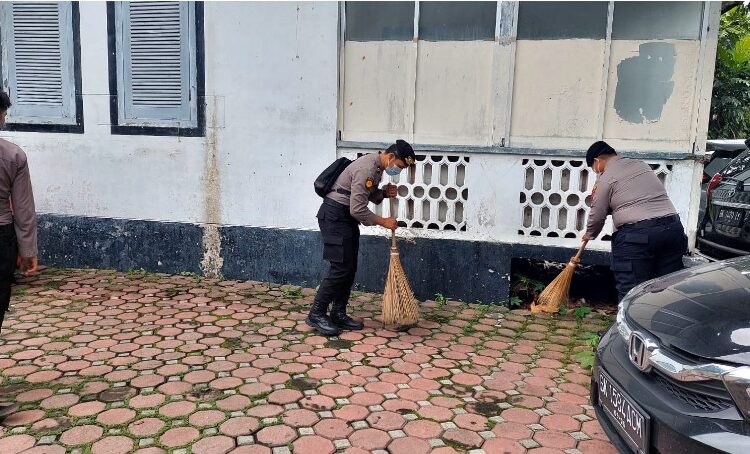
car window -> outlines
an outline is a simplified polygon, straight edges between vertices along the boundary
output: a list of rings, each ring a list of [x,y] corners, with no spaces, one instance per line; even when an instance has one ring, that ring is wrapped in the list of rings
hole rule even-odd
[[[750,150],[746,150],[746,151],[739,155],[726,166],[722,172],[722,176],[731,178],[736,176],[741,173],[750,169]]]
[[[709,163],[704,166],[704,172],[711,177],[722,170],[731,160],[730,158],[722,158],[720,157],[712,159]]]
[[[743,152],[747,150],[744,146],[740,148],[726,149],[719,149],[715,151],[712,155],[712,159],[719,158],[733,159]]]

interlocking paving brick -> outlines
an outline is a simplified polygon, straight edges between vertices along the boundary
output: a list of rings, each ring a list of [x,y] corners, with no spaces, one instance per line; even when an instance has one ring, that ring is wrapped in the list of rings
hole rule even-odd
[[[91,425],[75,426],[62,433],[60,437],[60,442],[68,446],[74,446],[85,445],[98,439],[103,435],[104,431],[102,427]]]
[[[0,439],[1,453],[21,449],[30,454],[137,452],[142,454],[202,452],[267,453],[307,452],[390,453],[452,452],[451,444],[471,453],[522,452],[527,448],[579,454],[614,452],[588,403],[589,371],[578,366],[569,353],[585,343],[574,335],[579,323],[572,317],[535,316],[526,311],[497,308],[484,315],[470,305],[423,303],[419,325],[401,333],[385,329],[375,319],[380,313],[379,295],[363,294],[353,297],[350,306],[355,317],[365,320],[365,329],[331,339],[313,334],[303,321],[315,290],[246,282],[100,270],[45,270],[36,277],[22,280],[0,336],[0,389],[19,387],[9,395],[25,407],[4,420],[5,436]],[[606,328],[607,321],[597,315],[583,322],[597,331]],[[430,321],[434,314],[447,322]]]
[[[92,454],[127,454],[133,451],[134,444],[133,440],[127,437],[121,436],[114,436],[105,438],[94,443],[91,449]]]

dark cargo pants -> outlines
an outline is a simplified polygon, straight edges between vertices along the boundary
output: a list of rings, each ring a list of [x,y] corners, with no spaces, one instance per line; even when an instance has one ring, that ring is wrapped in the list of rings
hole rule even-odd
[[[646,281],[657,278],[684,268],[682,260],[683,255],[687,253],[687,238],[679,217],[675,216],[651,219],[621,226],[612,238],[612,261],[611,266],[615,279],[620,301],[635,286]]]
[[[14,275],[16,267],[16,261],[18,248],[14,224],[0,226],[0,332],[2,329],[2,324],[5,314],[9,307],[11,292],[11,286],[14,281]]]
[[[319,287],[316,297],[316,301],[327,304],[334,303],[347,304],[356,274],[360,239],[359,224],[349,213],[349,207],[326,198],[321,206],[317,216],[323,242],[323,258],[330,263],[330,267]]]

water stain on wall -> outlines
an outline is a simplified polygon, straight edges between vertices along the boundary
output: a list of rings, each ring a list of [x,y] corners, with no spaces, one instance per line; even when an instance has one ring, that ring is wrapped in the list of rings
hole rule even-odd
[[[619,117],[626,121],[633,123],[655,122],[660,120],[664,107],[672,94],[674,89],[675,49],[674,44],[665,42],[649,42],[640,45],[638,55],[624,60],[617,65],[617,83],[614,104],[615,109]]]

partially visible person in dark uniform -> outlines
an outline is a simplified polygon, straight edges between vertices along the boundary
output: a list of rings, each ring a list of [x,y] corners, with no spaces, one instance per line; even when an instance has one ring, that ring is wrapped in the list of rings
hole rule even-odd
[[[687,238],[679,217],[661,182],[648,164],[639,160],[619,157],[613,148],[603,141],[598,141],[588,149],[586,157],[587,164],[598,176],[594,189],[584,242],[595,238],[600,234],[608,214],[612,215],[615,232],[612,238],[612,267],[620,300],[634,287],[643,282],[683,269],[682,257],[688,251]]]
[[[11,294],[11,286],[13,282],[16,268],[20,268],[28,277],[37,271],[37,233],[35,207],[26,155],[20,147],[7,141],[0,139],[0,331],[5,312],[9,309]],[[4,127],[7,112],[11,105],[8,95],[0,90],[0,127]],[[0,404],[0,418],[16,410],[16,404]]]
[[[392,176],[398,175],[402,170],[414,164],[415,156],[412,147],[405,141],[399,140],[384,151],[363,156],[349,164],[337,179],[331,191],[324,200],[317,215],[324,245],[323,256],[330,264],[330,269],[320,285],[306,323],[324,335],[337,335],[342,330],[358,330],[363,328],[363,324],[346,315],[346,309],[357,269],[357,262],[359,247],[359,224],[370,226],[377,225],[394,231],[397,227],[396,217],[383,218],[370,211],[368,207],[369,202],[380,204],[385,198],[397,196],[397,187],[388,183],[383,189],[379,189],[383,171]],[[331,304],[330,317],[326,312]]]

